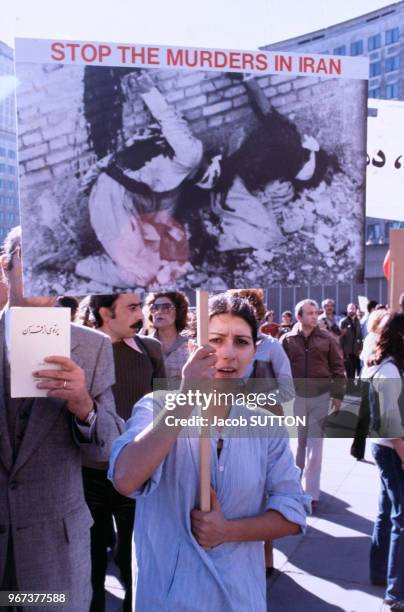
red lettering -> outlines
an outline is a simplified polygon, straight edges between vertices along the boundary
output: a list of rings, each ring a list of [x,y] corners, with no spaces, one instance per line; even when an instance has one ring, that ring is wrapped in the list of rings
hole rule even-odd
[[[185,51],[185,62],[186,66],[191,67],[196,67],[198,63],[198,59],[197,50],[187,49]]]
[[[147,51],[148,61],[149,64],[154,65],[160,65],[159,50],[159,48],[154,48],[150,47]]]
[[[94,61],[97,57],[97,49],[94,45],[90,44],[84,44],[81,50],[81,56],[84,61],[88,63],[94,62]]]
[[[291,71],[292,67],[292,60],[291,56],[275,55],[275,70],[278,71],[282,71],[284,70]]]
[[[326,74],[328,74],[328,68],[325,60],[323,59],[325,58],[320,58],[319,62],[318,63],[316,72],[319,73],[319,72],[323,72]]]
[[[130,48],[129,46],[122,45],[118,45],[117,48],[121,53],[121,63],[125,64],[127,63],[126,54],[127,51],[131,49]]]
[[[229,57],[229,67],[232,69],[240,69],[241,65],[240,64],[240,53],[236,52],[230,52]]]
[[[200,53],[200,65],[203,67],[206,61],[208,67],[212,67],[212,55],[211,51],[206,50],[202,50]]]
[[[256,69],[260,71],[264,71],[268,70],[268,59],[267,55],[263,53],[259,53],[256,57]]]
[[[219,51],[215,51],[215,60],[214,67],[219,68],[223,68],[227,66],[228,64],[228,58],[226,54],[226,53]]]
[[[111,55],[111,49],[109,46],[105,45],[100,45],[99,48],[99,61],[102,63],[104,59],[104,57],[107,57]]]
[[[139,63],[145,64],[146,63],[146,50],[143,46],[137,52],[136,47],[132,47],[131,50],[131,61],[132,65],[137,63],[137,58],[139,58]]]
[[[250,53],[244,53],[243,56],[243,63],[242,65],[243,69],[247,69],[254,70],[254,55]],[[257,58],[257,60],[259,56],[258,54]]]
[[[71,52],[71,59],[73,62],[76,61],[76,49],[80,48],[80,44],[76,43],[67,43],[66,46]]]
[[[299,58],[299,71],[302,72],[315,72],[314,59],[315,58],[309,57],[304,56]]]
[[[341,59],[338,59],[330,58],[330,72],[331,74],[335,73],[339,75],[341,75],[342,71],[342,68]]]
[[[63,43],[55,42],[56,43],[52,43],[51,48],[52,52],[55,53],[50,56],[53,60],[58,61],[63,61],[65,58],[64,48],[64,44]],[[60,54],[55,56],[54,54],[55,54]]]
[[[180,66],[184,65],[183,64],[183,51],[184,50],[180,49],[175,50],[168,48],[167,51],[167,65]]]

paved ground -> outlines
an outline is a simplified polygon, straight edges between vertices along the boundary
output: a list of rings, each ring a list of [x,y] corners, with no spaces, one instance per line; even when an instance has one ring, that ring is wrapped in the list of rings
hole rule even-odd
[[[307,520],[309,525],[305,535],[285,538],[277,543],[275,551],[275,566],[277,570],[268,582],[268,609],[272,612],[379,612],[382,608],[383,588],[370,586],[368,579],[368,562],[371,531],[377,508],[377,497],[379,485],[377,471],[372,462],[369,442],[365,462],[358,462],[349,455],[350,439],[325,439],[322,481],[322,492],[318,512]],[[112,566],[106,585],[108,596],[108,612],[118,612],[123,592]]]

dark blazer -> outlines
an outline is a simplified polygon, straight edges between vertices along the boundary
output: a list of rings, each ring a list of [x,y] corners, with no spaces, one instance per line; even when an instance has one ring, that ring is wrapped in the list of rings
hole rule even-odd
[[[90,442],[80,436],[73,416],[67,409],[65,401],[51,398],[39,398],[34,400],[28,424],[16,459],[13,465],[4,401],[4,379],[0,378],[0,585],[4,576],[8,537],[11,529],[14,552],[16,580],[19,590],[40,592],[53,591],[66,591],[70,602],[64,606],[49,606],[49,610],[69,612],[84,612],[89,609],[91,592],[90,533],[92,519],[84,499],[81,466],[81,453],[98,461],[108,460],[112,442],[119,435],[122,425],[116,413],[111,387],[114,381],[114,367],[110,340],[105,335],[83,327],[71,325],[71,357],[84,370],[89,393],[98,409],[96,423]],[[0,321],[0,374],[4,371],[3,360],[4,350],[4,317]],[[24,610],[35,612],[37,608],[27,606]]]

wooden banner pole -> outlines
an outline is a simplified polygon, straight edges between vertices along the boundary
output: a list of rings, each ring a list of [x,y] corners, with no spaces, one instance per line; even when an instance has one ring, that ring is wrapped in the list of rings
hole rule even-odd
[[[200,510],[206,512],[210,511],[210,452],[211,446],[209,437],[202,435],[200,438]],[[197,308],[196,312],[197,320],[197,339],[198,345],[207,344],[209,340],[208,331],[208,292],[204,290],[197,290]]]

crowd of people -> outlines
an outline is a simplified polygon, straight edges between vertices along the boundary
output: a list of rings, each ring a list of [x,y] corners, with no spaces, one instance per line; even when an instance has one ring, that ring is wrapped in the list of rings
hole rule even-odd
[[[276,324],[274,312],[265,308],[263,292],[257,289],[233,290],[210,297],[208,318],[209,344],[196,345],[196,319],[185,295],[177,291],[152,293],[145,300],[132,293],[87,296],[78,303],[74,298],[23,298],[20,231],[15,227],[5,241],[1,263],[10,295],[0,323],[3,377],[0,418],[0,590],[69,593],[63,611],[105,611],[105,578],[111,549],[126,593],[122,610],[206,610],[206,600],[211,610],[267,610],[265,574],[272,571],[272,541],[305,530],[306,516],[321,504],[321,471],[324,434],[330,414],[342,415],[344,396],[355,394],[361,399],[351,452],[359,460],[363,458],[368,434],[372,432],[372,453],[380,474],[381,494],[370,554],[370,581],[386,586],[385,602],[394,610],[404,610],[404,527],[403,522],[404,460],[404,293],[398,313],[371,300],[361,318],[356,304],[348,304],[345,316],[337,317],[331,298],[318,305],[313,299],[303,299]],[[48,398],[11,399],[9,366],[10,306],[55,306],[72,308],[71,359],[52,357],[60,369],[42,369],[34,373],[39,387],[47,390]],[[211,511],[202,513],[199,506],[199,437],[183,422],[198,411],[197,406],[178,404],[175,408],[176,425],[168,428],[166,396],[176,390],[195,390],[195,381],[208,391],[227,391],[230,384],[246,395],[248,391],[276,391],[277,402],[252,411],[245,405],[229,405],[218,399],[209,404],[206,416],[210,425],[211,465]],[[253,435],[252,414],[284,415],[290,408],[296,416],[305,417],[305,425],[298,425],[296,457],[291,453],[290,432],[278,424],[267,426],[263,435]],[[232,435],[227,426],[211,424],[227,418],[247,420],[244,435]]]

